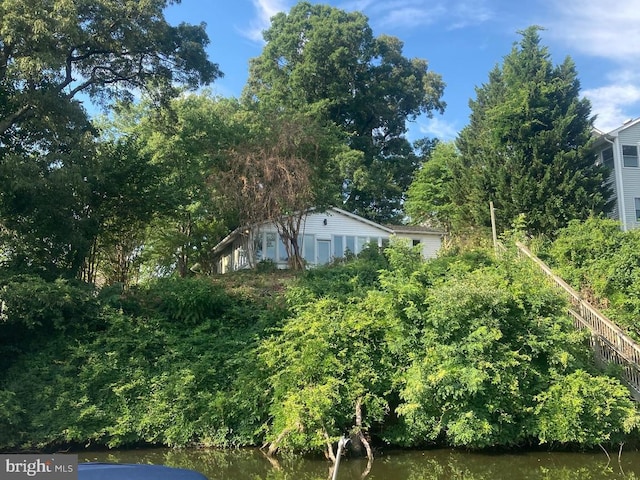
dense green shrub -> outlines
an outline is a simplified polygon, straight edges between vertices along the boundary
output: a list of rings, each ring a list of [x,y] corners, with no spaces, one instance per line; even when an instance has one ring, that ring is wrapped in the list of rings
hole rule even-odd
[[[557,413],[546,394],[575,383],[576,372],[591,371],[594,384],[611,386],[607,395],[584,395],[581,411],[602,412],[601,416],[577,415],[571,423],[587,446],[594,440],[611,441],[634,428],[637,422],[635,408],[621,392],[627,391],[617,380],[597,375],[583,333],[576,331],[566,313],[566,303],[527,262],[508,257],[498,263],[482,253],[424,263],[416,260],[411,249],[397,244],[387,253],[388,267],[379,273],[379,283],[361,297],[349,296],[341,300],[310,295],[274,338],[265,343],[263,357],[270,367],[273,398],[269,438],[277,447],[301,450],[323,449],[327,438],[335,439],[342,432],[356,429],[354,407],[360,398],[365,405],[362,427],[372,436],[396,445],[449,445],[475,448],[532,445],[541,441],[568,444],[582,442],[547,428]]]
[[[640,230],[636,229],[624,232],[620,229],[619,223],[608,219],[592,218],[584,222],[572,221],[569,226],[561,231],[548,250],[551,261],[557,272],[592,302],[600,305],[604,312],[636,338],[640,338],[640,273]]]
[[[559,379],[546,391],[535,397],[538,403],[535,410],[538,421],[536,427],[539,442],[571,443],[591,447],[599,444],[623,442],[625,438],[638,424],[639,419],[636,407],[630,398],[628,390],[613,379],[601,376],[595,377],[581,370],[577,370],[571,374]]]
[[[63,335],[70,338],[101,329],[101,323],[98,315],[99,305],[92,286],[78,282],[62,279],[48,281],[36,276],[21,275],[5,278],[0,284],[0,372],[9,368],[15,358],[23,353],[36,351],[43,345]]]
[[[485,251],[449,256],[423,263],[411,248],[397,243],[381,254],[377,249],[359,257],[308,272],[286,288],[272,273],[219,278],[163,279],[126,290],[115,287],[97,294],[64,281],[51,283],[19,277],[12,281],[16,288],[6,292],[7,305],[0,328],[37,339],[8,355],[9,343],[3,343],[5,368],[0,371],[0,449],[53,448],[70,444],[116,447],[142,444],[234,446],[263,444],[264,440],[291,451],[320,451],[345,432],[363,432],[372,440],[407,446],[431,444],[477,447],[547,443],[588,445],[620,439],[636,426],[637,415],[618,380],[596,375],[581,334],[573,330],[564,312],[566,305],[527,265],[514,258],[499,261]],[[560,422],[563,409],[575,404],[581,408]],[[34,298],[51,306],[51,314],[30,303]]]
[[[338,259],[330,265],[320,266],[305,271],[301,276],[286,293],[289,304],[293,306],[299,306],[311,301],[324,297],[346,300],[350,298],[361,298],[368,291],[379,287],[379,271],[388,267],[387,257],[376,247],[369,245],[357,256],[351,256],[345,259]]]
[[[15,439],[16,432],[20,430],[21,426],[21,417],[22,409],[18,401],[17,401],[15,392],[7,390],[0,390],[0,446],[12,444]]]
[[[360,428],[368,429],[375,423],[382,424],[390,408],[389,398],[392,393],[394,377],[398,374],[398,356],[404,355],[395,348],[403,334],[396,318],[389,314],[388,301],[380,292],[371,291],[364,299],[345,302],[335,299],[323,298],[311,303],[288,322],[277,335],[263,343],[261,357],[266,362],[270,372],[269,382],[273,390],[270,412],[272,419],[269,431],[269,440],[279,448],[303,451],[324,449],[328,437],[335,441],[345,432]],[[355,424],[357,405],[361,405],[365,413],[362,425]]]
[[[446,281],[430,291],[420,351],[415,352],[402,392],[403,403],[399,410],[406,422],[413,441],[432,442],[444,435],[448,444],[459,446],[483,447],[526,444],[535,437],[533,411],[536,394],[547,389],[556,379],[585,365],[586,357],[582,345],[582,335],[574,330],[564,312],[564,302],[524,264],[485,268]]]
[[[52,330],[64,331],[78,325],[88,325],[92,327],[98,311],[98,307],[92,286],[64,279],[58,279],[51,282],[36,276],[21,275],[8,278],[0,283],[0,318],[3,327],[23,329],[31,334],[35,332],[45,332],[48,336]]]
[[[579,288],[586,285],[598,284],[601,290],[606,290],[606,280],[605,273],[609,261],[620,247],[624,236],[617,221],[593,217],[583,222],[576,220],[571,221],[568,226],[560,231],[556,239],[552,244],[549,253],[556,264],[561,275],[572,284]]]

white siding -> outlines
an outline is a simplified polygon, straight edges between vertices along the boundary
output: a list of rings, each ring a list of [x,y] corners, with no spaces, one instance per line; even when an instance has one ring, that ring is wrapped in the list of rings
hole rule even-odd
[[[331,209],[323,213],[310,213],[303,220],[299,234],[302,240],[300,247],[308,265],[316,265],[332,258],[342,257],[347,247],[354,253],[358,254],[366,243],[373,243],[380,246],[394,235],[391,229],[338,210]],[[222,273],[245,268],[250,268],[247,255],[256,253],[249,246],[245,239],[236,239],[220,252],[220,260],[218,264],[218,272]],[[425,232],[402,232],[396,236],[418,242],[422,245],[422,253],[425,258],[431,258],[435,257],[441,245],[441,234]],[[253,229],[253,234],[259,238],[262,246],[262,259],[266,258],[267,252],[265,239],[268,234],[277,234],[277,229],[275,223],[266,223]],[[283,246],[281,242],[276,241],[277,248],[274,261],[278,268],[288,268],[287,262],[283,260],[281,253]],[[313,248],[305,249],[305,241],[313,241]],[[328,244],[330,251],[329,259],[326,255]]]
[[[616,143],[616,153],[620,161],[616,166],[621,165],[622,190],[624,206],[624,219],[621,218],[627,229],[640,227],[640,224],[636,221],[635,204],[634,198],[640,198],[640,167],[622,167],[622,145],[637,145],[640,151],[640,124],[636,124],[620,131]]]
[[[416,246],[418,243],[421,247],[421,254],[425,259],[436,258],[442,243],[442,235],[438,233],[418,232],[403,232],[394,234],[394,237],[403,241],[407,241],[410,246]]]
[[[435,258],[437,255],[441,247],[441,235],[425,235],[421,237],[422,253],[423,258]]]
[[[302,229],[301,233],[314,234],[319,239],[331,239],[333,235],[355,236],[359,236],[375,238],[382,237],[389,238],[390,232],[374,224],[369,224],[342,214],[332,210],[324,213],[313,213],[308,215]]]
[[[299,232],[301,236],[313,235],[314,241],[331,241],[331,257],[340,257],[341,253],[335,254],[335,236],[341,237],[343,249],[346,245],[346,237],[355,237],[356,244],[368,243],[373,242],[382,246],[382,241],[390,237],[391,232],[381,226],[354,218],[334,210],[330,210],[323,213],[310,213],[304,218]],[[277,232],[276,224],[267,224],[261,227],[261,232]],[[309,264],[316,264],[318,259],[318,248],[314,248],[316,258],[308,260]],[[281,262],[277,265],[281,268],[286,268],[286,263]],[[359,253],[359,248],[355,247],[357,251],[352,253]]]

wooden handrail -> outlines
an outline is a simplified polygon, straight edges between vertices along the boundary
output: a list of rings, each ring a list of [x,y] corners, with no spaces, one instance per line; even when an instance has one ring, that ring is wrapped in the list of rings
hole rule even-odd
[[[640,346],[619,327],[581,297],[581,295],[562,279],[558,276],[541,260],[536,256],[521,242],[515,242],[518,249],[537,265],[550,279],[568,295],[571,306],[569,310],[570,315],[576,320],[575,326],[580,329],[589,329],[592,335],[591,344],[598,359],[608,363],[616,363],[622,367],[622,376],[631,388],[631,393],[635,400],[640,402]]]

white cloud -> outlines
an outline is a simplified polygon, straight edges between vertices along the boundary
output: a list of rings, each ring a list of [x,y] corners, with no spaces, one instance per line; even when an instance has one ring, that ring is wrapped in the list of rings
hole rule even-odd
[[[486,22],[495,17],[495,13],[489,6],[489,0],[393,0],[384,2],[372,0],[346,0],[337,7],[349,11],[359,11],[365,13],[370,19],[372,24],[377,24],[387,28],[414,28],[440,23],[450,29],[457,29]],[[269,27],[271,18],[276,14],[288,10],[293,0],[252,0],[256,13],[248,28],[242,32],[245,37],[258,42],[262,42],[262,32]]]
[[[487,0],[397,0],[382,2],[375,2],[371,0],[352,0],[345,2],[341,7],[347,10],[357,10],[362,11],[370,17],[371,21],[385,27],[400,28],[412,28],[441,23],[451,29],[482,23],[493,17],[492,11],[488,6]]]
[[[627,112],[635,106],[636,110],[640,107],[640,87],[638,84],[624,83],[616,83],[584,91],[583,95],[591,101],[593,113],[597,114],[595,125],[601,130],[607,132],[612,130],[622,125],[624,121],[632,117]]]
[[[352,0],[344,3],[339,7],[348,11],[363,11],[371,5],[375,5],[375,0]]]
[[[379,20],[380,24],[384,26],[388,26],[410,28],[428,25],[435,23],[445,13],[440,7],[429,9],[418,8],[413,6],[405,6],[403,7],[387,11],[385,15]]]
[[[552,0],[553,7],[558,15],[555,21],[551,21],[553,35],[563,40],[572,48],[585,54],[624,61],[625,60],[640,59],[640,29],[638,25],[640,21],[640,0],[627,0],[613,4],[599,0]]]
[[[451,27],[455,29],[463,28],[472,25],[477,25],[488,21],[495,17],[492,10],[488,7],[484,1],[470,0],[466,0],[453,5],[454,18],[454,22]]]
[[[418,122],[418,129],[421,137],[424,136],[434,137],[444,141],[449,141],[455,139],[458,133],[458,128],[453,124],[444,120],[439,117],[434,117],[432,118],[424,118]]]
[[[249,29],[243,32],[246,37],[254,41],[259,42],[263,42],[262,32],[269,27],[271,18],[278,13],[289,9],[283,0],[251,0],[256,10],[256,16],[250,23]]]
[[[572,50],[588,57],[594,57],[593,61],[602,61],[602,77],[601,85],[583,91],[584,96],[591,100],[593,113],[597,115],[596,127],[604,131],[609,131],[618,127],[627,119],[638,115],[640,108],[640,25],[640,0],[625,0],[614,5],[600,0],[545,0],[554,12],[554,18],[549,23],[549,34],[566,45]]]

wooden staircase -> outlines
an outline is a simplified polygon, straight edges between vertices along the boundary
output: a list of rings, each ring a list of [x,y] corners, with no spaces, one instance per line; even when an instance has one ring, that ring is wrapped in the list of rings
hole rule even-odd
[[[603,365],[613,363],[621,366],[621,376],[630,388],[631,394],[636,401],[640,402],[640,346],[616,325],[594,307],[581,298],[580,294],[558,276],[541,260],[537,257],[522,243],[516,242],[519,251],[533,261],[551,280],[554,285],[566,293],[570,302],[569,314],[573,317],[575,326],[579,329],[588,329],[591,333],[590,343],[594,351],[596,361]]]

